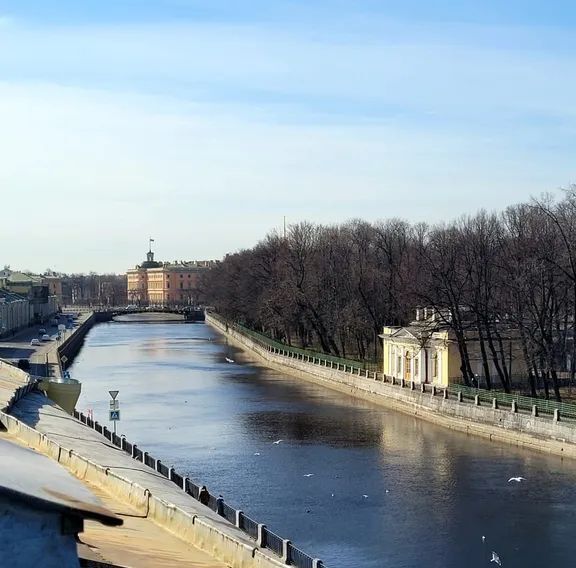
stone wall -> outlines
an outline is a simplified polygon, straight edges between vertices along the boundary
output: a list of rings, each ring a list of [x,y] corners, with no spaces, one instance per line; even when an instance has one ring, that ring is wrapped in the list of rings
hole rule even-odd
[[[413,390],[406,384],[391,384],[373,379],[374,374],[368,373],[360,375],[320,365],[271,351],[235,330],[207,314],[206,321],[227,336],[236,345],[254,354],[267,366],[300,378],[407,413],[455,430],[548,453],[576,458],[576,423],[558,420],[550,416],[539,416],[515,411],[511,408],[494,408],[490,406],[481,406],[474,401],[460,400],[456,397],[446,398],[443,390],[427,391]]]

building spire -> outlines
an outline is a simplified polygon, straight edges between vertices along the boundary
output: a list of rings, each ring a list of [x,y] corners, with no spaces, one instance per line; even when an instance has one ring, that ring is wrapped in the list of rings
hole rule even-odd
[[[149,240],[149,250],[147,254],[147,262],[152,263],[154,262],[154,252],[153,254],[151,246],[153,241],[154,243],[154,239],[150,237]]]

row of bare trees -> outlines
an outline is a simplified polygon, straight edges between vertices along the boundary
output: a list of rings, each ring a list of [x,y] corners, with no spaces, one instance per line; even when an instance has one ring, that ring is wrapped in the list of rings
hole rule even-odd
[[[63,303],[74,305],[108,305],[113,306],[124,305],[128,302],[127,295],[127,286],[126,275],[112,274],[98,274],[93,271],[88,274],[81,274],[61,275],[62,287]]]
[[[285,237],[272,233],[252,249],[229,255],[206,275],[203,282],[204,294],[222,315],[291,344],[317,348],[336,356],[378,360],[380,345],[378,336],[384,325],[406,325],[412,319],[416,305],[433,308],[441,324],[449,328],[460,353],[462,381],[471,386],[480,374],[486,387],[512,391],[519,379],[511,370],[512,348],[521,355],[523,384],[534,396],[541,388],[545,396],[560,399],[562,379],[574,379],[576,353],[573,339],[576,309],[576,192],[568,189],[557,201],[549,196],[507,208],[501,213],[482,212],[439,225],[412,224],[395,219],[373,223],[356,220],[332,227],[303,222],[290,227]]]

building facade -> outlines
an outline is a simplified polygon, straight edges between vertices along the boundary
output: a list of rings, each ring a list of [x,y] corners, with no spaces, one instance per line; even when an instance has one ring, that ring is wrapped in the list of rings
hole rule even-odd
[[[58,297],[51,292],[50,285],[45,281],[44,277],[15,271],[5,268],[0,273],[0,289],[3,293],[3,303],[11,305],[6,310],[6,321],[14,315],[13,321],[21,321],[26,310],[17,303],[22,300],[26,300],[30,309],[31,316],[27,325],[37,322],[41,323],[51,318],[57,311],[59,306]],[[18,329],[22,326],[12,327],[12,330]],[[18,310],[18,315],[13,311]],[[8,328],[6,324],[2,326]]]
[[[441,318],[433,309],[416,309],[416,319],[404,327],[384,327],[381,337],[383,344],[383,374],[418,383],[430,383],[439,386],[462,382],[462,360],[459,347],[453,332],[445,322],[450,319],[448,314],[443,314]],[[480,337],[475,329],[471,328],[465,332],[465,344],[470,367],[476,386],[481,386],[486,383],[484,375],[487,367],[493,381],[497,376],[496,359],[500,367],[505,366],[511,378],[526,378],[527,369],[518,335],[513,329],[502,329],[501,334],[502,342],[494,346],[494,355],[484,345],[485,357],[483,357]]]
[[[188,261],[160,262],[154,260],[154,253],[150,250],[147,254],[147,259],[141,264],[127,271],[127,285],[128,303],[133,305],[166,306],[175,305],[190,306],[199,304],[201,300],[200,295],[200,276],[215,265],[217,261]]]
[[[447,386],[451,380],[459,375],[459,358],[457,346],[449,338],[448,331],[442,330],[432,331],[423,326],[411,325],[406,327],[384,327],[381,337],[383,341],[383,373],[396,378],[417,383],[429,383],[439,386]]]
[[[29,326],[33,321],[33,311],[30,302],[27,298],[4,289],[0,289],[0,338],[9,336],[20,330]]]

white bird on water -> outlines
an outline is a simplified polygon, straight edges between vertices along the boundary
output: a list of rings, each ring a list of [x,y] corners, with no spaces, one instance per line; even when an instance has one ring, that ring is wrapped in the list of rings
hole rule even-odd
[[[492,552],[492,558],[490,561],[490,562],[494,562],[500,566],[501,566],[501,561],[497,553],[493,551]]]
[[[284,441],[281,439],[274,441],[273,444],[278,445],[282,442]]]
[[[234,363],[234,360],[228,357],[225,358],[226,362],[230,363]]]
[[[526,480],[526,478],[519,476],[517,477],[511,477],[508,481],[508,482],[512,482],[512,481],[520,483],[522,481]]]
[[[256,452],[255,451],[254,456],[260,456],[261,455],[260,452]]]
[[[482,536],[482,542],[485,543],[486,537],[484,536]]]
[[[361,496],[366,499],[368,498],[368,495],[364,494]]]
[[[308,474],[304,474],[304,477],[311,477],[315,474],[311,473],[306,473]]]

